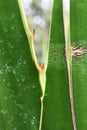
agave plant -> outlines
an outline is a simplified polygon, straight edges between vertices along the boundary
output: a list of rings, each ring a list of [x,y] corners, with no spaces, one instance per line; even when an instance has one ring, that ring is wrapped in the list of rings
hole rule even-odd
[[[86,110],[87,106],[87,91],[86,74],[87,54],[86,44],[87,40],[86,31],[87,27],[86,26],[87,21],[86,10],[86,0],[81,1],[69,0],[53,0],[55,1],[47,0],[48,1],[42,0],[24,0],[6,1],[4,0],[0,2],[0,13],[1,11],[0,20],[0,27],[1,31],[0,36],[0,130],[54,130],[87,130],[87,114]]]

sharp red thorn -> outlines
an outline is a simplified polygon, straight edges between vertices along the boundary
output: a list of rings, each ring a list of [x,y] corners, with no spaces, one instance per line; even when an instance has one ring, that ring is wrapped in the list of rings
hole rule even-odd
[[[35,33],[35,29],[33,29],[32,34],[34,37]]]
[[[40,66],[42,70],[46,69],[44,68],[44,64]]]

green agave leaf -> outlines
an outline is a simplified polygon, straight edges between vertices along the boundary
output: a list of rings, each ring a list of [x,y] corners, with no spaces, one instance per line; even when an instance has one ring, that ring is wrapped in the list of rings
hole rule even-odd
[[[6,0],[8,1],[2,0],[4,1],[0,1],[0,130],[38,130],[40,114],[40,98],[41,94],[40,85],[38,79],[38,74],[33,63],[27,40],[23,27],[22,23],[18,6],[18,2],[16,0],[12,1]]]
[[[0,1],[0,59],[0,130],[39,130],[40,114],[41,109],[40,96],[42,95],[38,78],[38,73],[32,60],[32,59],[27,39],[22,22],[18,6],[17,0],[13,1],[6,0],[8,1],[2,0],[4,1]],[[64,49],[65,47],[63,19],[62,4],[62,0],[54,0],[53,6],[52,17],[50,42],[49,55],[47,74],[46,85],[46,89],[44,101],[43,120],[42,126],[42,130],[74,130],[73,125],[70,100],[68,84],[68,74],[66,61]],[[74,89],[75,109],[77,125],[77,130],[87,130],[87,124],[86,120],[87,116],[86,108],[87,108],[86,94],[87,90],[86,85],[86,55],[82,55],[80,58],[74,57],[72,61],[72,76]],[[76,45],[86,48],[86,44],[87,40],[86,31],[87,27],[86,26],[87,20],[86,15],[87,13],[86,0],[81,1],[77,0],[77,1],[73,0],[71,3],[71,44]]]
[[[67,66],[68,74],[69,89],[70,101],[71,107],[72,119],[74,130],[77,130],[76,121],[75,109],[74,102],[73,86],[72,75],[72,48],[74,47],[71,47],[71,41],[70,26],[70,0],[63,0],[63,15],[64,29],[65,43],[65,54]]]
[[[44,117],[43,124],[43,130],[45,129],[48,130],[48,129],[51,130],[55,129],[56,130],[73,130],[72,119],[69,96],[68,87],[68,76],[66,62],[64,51],[65,46],[64,41],[64,33],[63,24],[62,7],[62,1],[60,0],[59,1],[55,0],[54,2],[53,11],[52,21],[51,32],[50,45],[49,58],[49,62],[47,72],[47,91],[46,89],[47,96],[45,99]],[[68,39],[69,38],[65,37],[66,39],[66,45]],[[69,36],[69,34],[67,35],[65,31],[66,36]],[[67,26],[68,28],[68,23]],[[67,17],[69,17],[68,15]],[[69,51],[69,48],[68,49]]]
[[[75,108],[77,123],[77,129],[80,130],[86,130],[87,128],[87,81],[86,83],[87,77],[87,55],[85,54],[78,57],[73,58],[73,66],[72,64],[73,70],[73,78],[74,94],[75,104]],[[73,0],[72,2],[71,0],[71,35],[72,33],[71,37],[72,43],[74,46],[83,47],[85,49],[87,49],[87,8],[86,4],[87,6],[87,1],[85,0],[81,1],[77,0],[78,1]]]

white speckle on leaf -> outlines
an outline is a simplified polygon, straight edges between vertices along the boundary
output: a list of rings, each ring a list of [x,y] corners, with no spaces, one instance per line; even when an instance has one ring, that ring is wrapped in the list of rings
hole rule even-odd
[[[5,54],[5,52],[2,52],[2,56],[6,55]]]
[[[11,68],[6,62],[5,67],[5,72],[11,71]]]
[[[18,83],[20,81],[18,77],[17,80]]]
[[[16,74],[16,72],[17,71],[13,70],[13,74]]]
[[[13,46],[12,43],[9,42],[8,45],[11,49],[15,47]]]
[[[24,114],[20,113],[19,112],[19,116],[22,116]]]
[[[28,117],[28,113],[24,113],[24,119],[27,119]]]
[[[32,88],[36,88],[35,84],[34,86],[33,84]]]
[[[7,114],[8,110],[1,110],[0,112],[3,114]]]
[[[27,122],[28,121],[24,121],[25,125]]]
[[[35,123],[36,117],[34,115],[31,121],[31,124],[34,125]]]
[[[3,73],[3,71],[1,69],[0,72],[1,76]]]
[[[24,80],[26,79],[22,78],[22,82],[26,81]]]
[[[13,130],[17,130],[15,127]]]
[[[27,64],[27,62],[25,61],[22,63]]]
[[[11,26],[11,30],[14,30],[14,26]]]

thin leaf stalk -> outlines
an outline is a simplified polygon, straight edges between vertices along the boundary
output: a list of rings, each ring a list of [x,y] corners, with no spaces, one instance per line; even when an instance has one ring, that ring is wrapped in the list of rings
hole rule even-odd
[[[72,61],[71,46],[70,31],[70,0],[63,0],[63,15],[64,29],[65,41],[65,45],[66,59],[67,65],[68,75],[69,89],[70,101],[71,107],[72,117],[72,121],[74,129],[75,130],[77,130],[76,121],[75,109],[74,104],[74,96],[73,89],[72,74]]]
[[[42,128],[42,124],[43,114],[43,101],[44,97],[42,97],[44,96],[40,97],[41,101],[41,108],[40,117],[39,130],[43,129]]]
[[[40,97],[41,103],[41,108],[40,117],[39,130],[43,129],[42,128],[42,124],[43,114],[43,110],[44,106],[43,103],[45,94],[46,82],[46,74],[45,70],[43,70],[39,72],[39,77],[42,90],[42,96]]]

